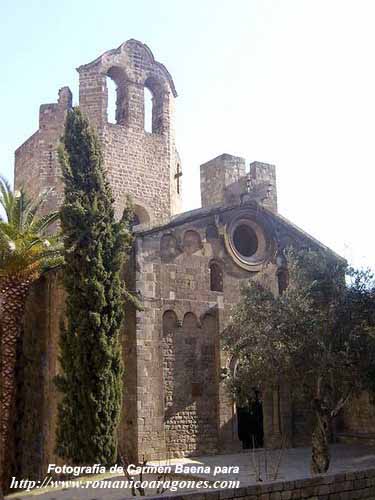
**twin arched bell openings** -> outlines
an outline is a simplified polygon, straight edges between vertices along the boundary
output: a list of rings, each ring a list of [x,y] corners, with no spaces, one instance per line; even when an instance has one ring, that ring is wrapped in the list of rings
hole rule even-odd
[[[165,100],[167,92],[162,82],[155,76],[150,76],[144,81],[143,85],[134,83],[129,81],[123,68],[115,66],[113,66],[106,72],[107,114],[107,119],[108,123],[126,126],[130,124],[137,125],[148,133],[157,134],[162,134],[166,128],[166,124],[164,122]]]

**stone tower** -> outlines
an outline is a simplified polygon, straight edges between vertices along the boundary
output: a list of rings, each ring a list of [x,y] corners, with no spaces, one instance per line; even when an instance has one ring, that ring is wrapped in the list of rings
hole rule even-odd
[[[57,150],[60,139],[63,133],[66,111],[72,107],[72,93],[68,87],[63,87],[59,92],[58,102],[50,104],[41,104],[39,111],[39,129],[19,147],[15,152],[15,164],[14,183],[16,189],[25,188],[30,196],[34,197],[43,191],[47,190],[51,190],[48,197],[47,205],[44,205],[43,210],[48,211],[53,210],[60,205],[63,195],[63,186],[61,180],[61,172],[58,160]]]
[[[126,194],[131,194],[139,224],[156,225],[164,222],[181,210],[181,165],[175,144],[174,115],[174,100],[177,95],[173,81],[167,69],[155,60],[151,50],[145,45],[135,40],[129,40],[117,48],[106,52],[92,62],[79,67],[79,105],[97,131],[102,143],[105,166],[115,200],[116,213],[120,215],[125,203]],[[60,90],[58,104],[41,105],[40,111],[39,130],[16,151],[15,172],[15,187],[23,185],[34,195],[47,188],[55,188],[49,198],[48,209],[54,208],[60,204],[62,197],[62,187],[56,150],[64,127],[65,114],[72,104],[71,91],[66,87]],[[108,123],[108,77],[116,83],[116,123]],[[145,131],[145,110],[144,97],[145,87],[152,93],[152,132]]]

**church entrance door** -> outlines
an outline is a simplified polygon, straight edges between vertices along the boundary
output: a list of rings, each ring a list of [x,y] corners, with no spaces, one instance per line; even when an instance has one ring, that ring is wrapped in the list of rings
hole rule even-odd
[[[254,389],[248,398],[247,403],[241,406],[237,406],[238,430],[238,436],[242,444],[243,449],[258,448],[262,448],[264,440],[263,419],[263,408],[261,395],[260,391]]]

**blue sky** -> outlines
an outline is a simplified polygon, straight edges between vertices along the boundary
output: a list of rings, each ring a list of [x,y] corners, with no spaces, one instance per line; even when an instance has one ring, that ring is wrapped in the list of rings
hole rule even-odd
[[[223,152],[244,156],[248,163],[255,160],[276,163],[280,212],[355,264],[375,267],[374,236],[372,229],[375,170],[375,74],[374,65],[375,29],[375,3],[371,0],[198,0],[59,0],[2,0],[0,5],[2,60],[0,87],[0,172],[12,180],[14,149],[37,129],[39,104],[56,101],[58,88],[70,85],[76,104],[78,97],[78,75],[76,68],[130,38],[136,38],[150,46],[157,60],[165,64],[173,76],[179,96],[177,100],[177,141],[183,164],[184,209],[200,206],[199,181],[199,165]]]

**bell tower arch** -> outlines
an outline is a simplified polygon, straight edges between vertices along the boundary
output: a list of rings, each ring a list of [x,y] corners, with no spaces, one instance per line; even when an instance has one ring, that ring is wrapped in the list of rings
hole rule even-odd
[[[150,49],[141,42],[132,39],[120,45],[117,49],[109,50],[90,63],[79,67],[79,105],[97,131],[102,141],[105,165],[114,196],[117,214],[121,213],[127,194],[136,199],[142,199],[148,207],[151,224],[166,222],[170,216],[181,211],[181,163],[175,146],[174,113],[174,103],[177,93],[171,76],[165,66],[156,61]],[[108,122],[108,78],[114,82],[116,87],[115,123]],[[151,92],[152,104],[151,131],[145,131],[145,91]]]

